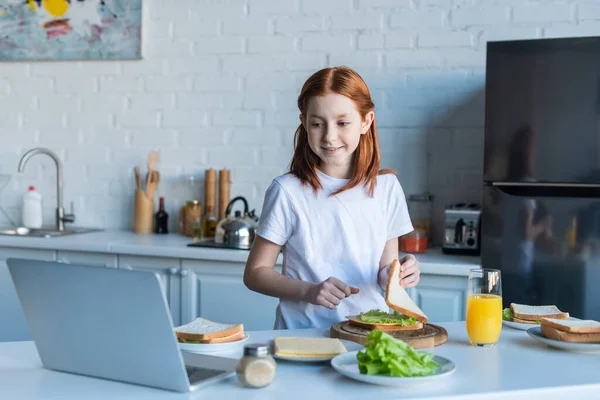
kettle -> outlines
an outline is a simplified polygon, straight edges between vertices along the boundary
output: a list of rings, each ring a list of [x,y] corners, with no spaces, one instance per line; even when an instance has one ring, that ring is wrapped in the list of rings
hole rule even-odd
[[[215,243],[224,245],[228,247],[244,249],[250,249],[255,236],[256,229],[258,224],[258,219],[255,215],[253,210],[249,212],[247,200],[243,196],[238,196],[231,200],[228,205],[225,212],[225,218],[218,222],[215,233]],[[244,205],[244,216],[237,210],[232,218],[231,214],[232,208],[235,202],[241,200]]]

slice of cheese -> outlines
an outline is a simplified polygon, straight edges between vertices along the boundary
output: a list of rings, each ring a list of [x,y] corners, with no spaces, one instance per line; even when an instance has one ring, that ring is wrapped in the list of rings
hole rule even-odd
[[[333,357],[339,354],[347,352],[347,350],[341,341],[336,338],[313,338],[291,337],[276,337],[274,340],[274,349],[275,355],[303,358],[312,357]]]

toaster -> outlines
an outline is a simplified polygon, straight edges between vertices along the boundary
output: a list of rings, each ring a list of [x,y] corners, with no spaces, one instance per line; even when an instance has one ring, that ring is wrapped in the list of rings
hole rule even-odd
[[[446,206],[444,213],[444,235],[442,249],[443,253],[466,254],[479,254],[480,248],[480,228],[481,206],[473,203],[458,203]]]

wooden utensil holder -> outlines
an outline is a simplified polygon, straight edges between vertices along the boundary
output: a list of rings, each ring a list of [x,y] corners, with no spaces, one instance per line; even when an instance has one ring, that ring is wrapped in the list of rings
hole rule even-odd
[[[154,201],[146,196],[146,194],[141,190],[136,190],[134,208],[134,232],[141,234],[149,234],[153,232]]]

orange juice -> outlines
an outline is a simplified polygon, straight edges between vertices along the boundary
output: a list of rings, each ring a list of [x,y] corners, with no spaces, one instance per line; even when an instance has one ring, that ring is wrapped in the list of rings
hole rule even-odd
[[[470,341],[475,344],[492,344],[496,343],[500,335],[502,324],[502,300],[501,296],[488,294],[473,294],[468,296],[467,300],[466,319],[466,323],[467,331]]]

